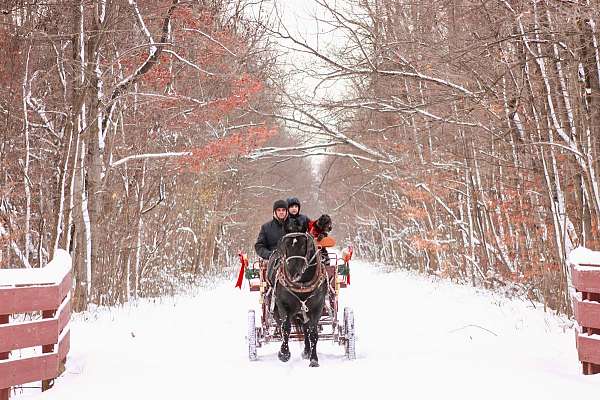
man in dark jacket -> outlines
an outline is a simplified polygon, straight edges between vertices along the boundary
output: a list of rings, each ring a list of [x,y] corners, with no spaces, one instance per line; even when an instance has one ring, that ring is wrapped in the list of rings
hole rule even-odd
[[[297,220],[302,227],[302,232],[307,232],[309,223],[309,219],[306,215],[300,214],[300,210],[301,206],[299,199],[295,197],[291,197],[287,199],[288,218],[292,218]]]
[[[287,202],[283,200],[276,200],[273,205],[273,216],[272,220],[262,225],[255,246],[256,253],[263,259],[268,260],[273,252],[276,248],[279,240],[284,236],[284,222],[288,215],[287,206]]]
[[[283,200],[276,200],[273,205],[273,217],[271,221],[264,223],[261,227],[255,246],[256,253],[264,260],[268,260],[267,275],[268,281],[273,284],[278,265],[278,259],[276,250],[279,240],[285,235],[284,224],[288,216],[287,206],[287,202]]]

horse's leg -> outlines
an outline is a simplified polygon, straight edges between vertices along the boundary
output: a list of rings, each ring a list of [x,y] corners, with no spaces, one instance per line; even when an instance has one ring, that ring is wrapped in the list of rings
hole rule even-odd
[[[309,336],[309,325],[310,324],[306,323],[302,325],[304,340],[304,349],[302,354],[302,358],[305,359],[309,359],[311,346]]]
[[[316,324],[312,321],[307,324],[308,328],[308,333],[310,344],[310,362],[309,367],[319,367],[317,352],[318,332],[318,320]]]
[[[290,359],[291,353],[290,355],[289,347],[288,343],[291,330],[291,324],[289,316],[290,315],[286,315],[284,320],[282,317],[283,322],[281,325],[281,329],[283,341],[282,342],[281,348],[278,354],[278,357],[281,361],[286,362]]]
[[[328,301],[327,296],[327,291],[328,289],[327,282],[323,282],[315,294],[315,299],[320,299],[315,302],[311,310],[310,321],[306,324],[307,328],[310,346],[310,367],[318,367],[319,365],[317,352],[318,332],[319,323],[323,310],[325,301]]]

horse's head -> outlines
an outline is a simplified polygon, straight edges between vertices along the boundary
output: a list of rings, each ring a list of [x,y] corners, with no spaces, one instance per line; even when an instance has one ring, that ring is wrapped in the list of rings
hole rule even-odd
[[[310,267],[315,266],[317,261],[316,252],[316,247],[312,237],[308,234],[303,232],[293,231],[286,234],[281,240],[279,244],[280,249],[283,259],[283,266],[288,277],[294,282],[307,282],[314,276],[314,271],[312,275],[307,273]]]

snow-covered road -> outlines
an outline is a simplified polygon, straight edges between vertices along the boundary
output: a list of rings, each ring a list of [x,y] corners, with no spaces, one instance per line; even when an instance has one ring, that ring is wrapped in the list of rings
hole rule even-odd
[[[248,362],[246,338],[248,308],[258,308],[258,294],[234,289],[233,282],[224,282],[213,288],[198,290],[197,295],[142,302],[138,305],[75,316],[71,332],[72,344],[66,372],[57,382],[55,388],[43,394],[30,391],[15,398],[58,399],[200,399],[212,395],[223,398],[255,399],[275,396],[287,399],[334,398],[487,399],[542,398],[546,400],[597,396],[600,385],[600,376],[582,376],[577,358],[573,333],[569,321],[544,312],[529,302],[506,299],[488,292],[406,272],[385,273],[362,262],[352,264],[352,286],[341,291],[341,304],[354,307],[357,336],[357,360],[347,361],[341,346],[326,342],[319,342],[320,368],[308,368],[308,361],[300,359],[301,343],[291,343],[292,359],[286,364],[277,359],[278,343],[259,348],[259,362]]]

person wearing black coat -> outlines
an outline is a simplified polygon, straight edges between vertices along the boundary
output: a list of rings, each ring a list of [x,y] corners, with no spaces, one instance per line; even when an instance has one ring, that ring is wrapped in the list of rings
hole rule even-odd
[[[309,218],[305,215],[300,213],[301,204],[298,198],[294,197],[291,197],[287,199],[288,218],[293,218],[297,220],[300,226],[302,226],[302,232],[307,232],[309,225]]]
[[[273,218],[268,222],[264,223],[261,227],[255,246],[255,250],[259,257],[265,260],[269,260],[269,259],[276,248],[279,241],[285,234],[284,229],[284,223],[288,215],[287,207],[287,202],[283,200],[276,200],[273,205]]]

